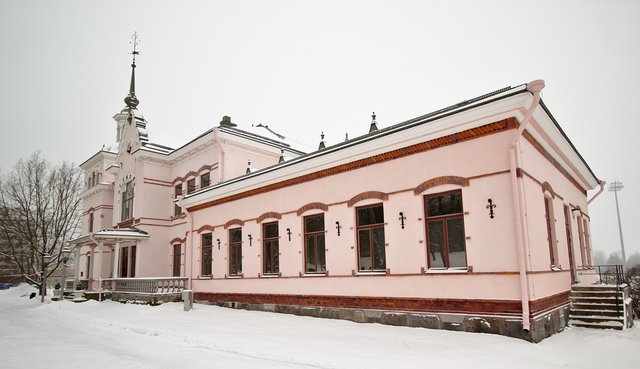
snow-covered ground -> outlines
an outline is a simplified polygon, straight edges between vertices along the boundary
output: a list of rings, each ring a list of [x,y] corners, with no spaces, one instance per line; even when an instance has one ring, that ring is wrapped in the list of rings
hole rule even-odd
[[[471,368],[637,368],[640,361],[640,326],[624,331],[605,331],[570,328],[538,344],[501,336],[370,324],[261,312],[236,310],[196,304],[191,312],[184,312],[182,303],[170,303],[155,307],[140,305],[122,304],[111,301],[75,303],[69,301],[40,303],[38,299],[28,300],[29,287],[24,285],[0,292],[0,368],[159,368],[261,368]]]

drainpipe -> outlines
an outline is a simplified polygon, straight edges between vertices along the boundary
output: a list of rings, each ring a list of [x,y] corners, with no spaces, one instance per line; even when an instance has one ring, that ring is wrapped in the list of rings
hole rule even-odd
[[[526,249],[528,249],[528,240],[524,235],[524,216],[523,212],[524,196],[520,189],[518,181],[518,154],[519,140],[539,103],[540,99],[540,91],[544,88],[545,84],[543,80],[535,80],[527,84],[527,90],[533,94],[533,101],[520,124],[513,141],[509,150],[510,166],[513,200],[514,198],[514,215],[516,230],[516,241],[518,248],[519,277],[520,281],[522,310],[523,330],[529,331],[530,327],[530,317],[528,285],[528,280],[526,270]]]
[[[599,181],[600,189],[589,201],[588,199],[587,205],[588,205],[598,197],[604,190],[604,186],[606,185],[606,181],[602,180]]]
[[[185,258],[184,262],[185,270],[185,275],[188,279],[186,289],[192,289],[192,273],[193,237],[193,214],[185,208],[183,203],[184,195],[180,195],[177,200],[180,207],[186,212],[187,220],[187,240],[185,243]]]
[[[217,128],[213,128],[214,136],[218,146],[219,150],[219,155],[218,168],[219,174],[218,183],[222,182],[224,180],[223,173],[223,166],[225,153],[224,150],[222,146],[222,141],[219,134],[219,129]]]

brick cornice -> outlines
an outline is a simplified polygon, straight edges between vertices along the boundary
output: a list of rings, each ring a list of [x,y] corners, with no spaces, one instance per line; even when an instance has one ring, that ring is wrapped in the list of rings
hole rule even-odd
[[[514,116],[506,119],[498,121],[457,133],[412,145],[340,165],[268,185],[192,206],[188,208],[190,212],[203,209],[225,203],[291,186],[349,171],[419,153],[493,134],[513,129],[517,126],[517,120]]]

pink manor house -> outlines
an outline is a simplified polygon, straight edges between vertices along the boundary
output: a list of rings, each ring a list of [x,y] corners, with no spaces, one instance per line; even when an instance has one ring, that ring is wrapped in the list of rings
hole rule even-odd
[[[226,117],[217,125],[177,149],[152,143],[135,94],[135,58],[129,95],[125,99],[126,107],[115,116],[117,148],[101,150],[80,165],[86,177],[86,189],[81,195],[84,204],[81,236],[71,242],[76,248],[76,282],[89,294],[97,292],[118,300],[141,300],[157,303],[178,297],[182,289],[192,290],[196,301],[230,307],[366,322],[502,334],[538,342],[569,324],[571,286],[593,284],[588,191],[603,187],[539,97],[545,83],[539,80],[493,92],[395,125],[379,128],[374,114],[369,133],[331,146],[321,141],[318,150],[305,154],[266,126],[243,126]]]

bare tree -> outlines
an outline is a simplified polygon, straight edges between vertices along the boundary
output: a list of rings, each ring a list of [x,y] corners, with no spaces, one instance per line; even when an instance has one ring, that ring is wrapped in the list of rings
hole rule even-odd
[[[39,286],[41,293],[46,293],[46,289],[42,286],[43,275],[48,276],[62,264],[61,250],[66,240],[71,238],[78,224],[80,217],[80,201],[79,196],[83,184],[80,171],[75,165],[65,162],[53,166],[38,153],[34,153],[27,159],[20,159],[10,173],[0,176],[0,251],[0,255],[11,262],[24,277],[28,281]]]

